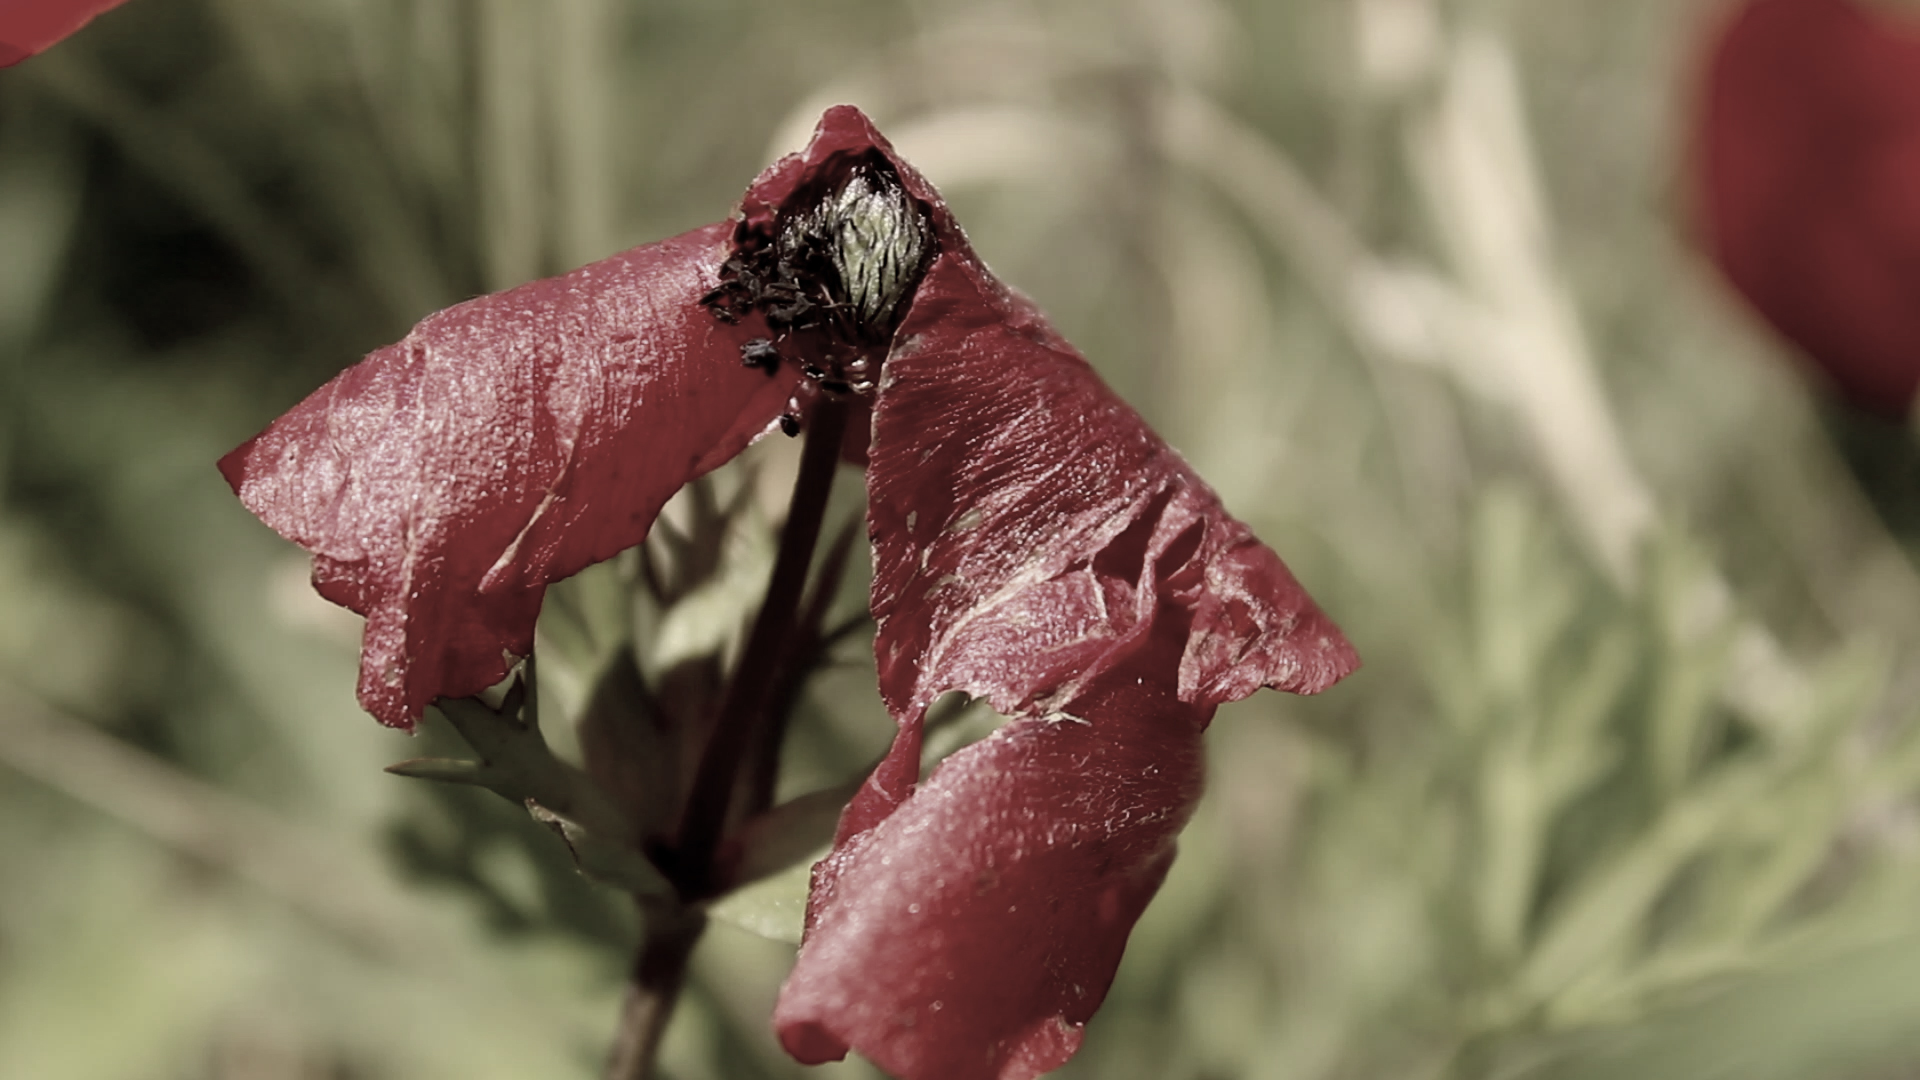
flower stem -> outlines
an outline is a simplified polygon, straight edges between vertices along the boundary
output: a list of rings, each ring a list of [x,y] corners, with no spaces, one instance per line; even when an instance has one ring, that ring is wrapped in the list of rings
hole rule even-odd
[[[658,1049],[685,979],[688,962],[707,921],[698,908],[654,906],[645,907],[645,938],[634,960],[621,1010],[616,1037],[604,1072],[605,1080],[649,1080],[654,1076]]]
[[[845,403],[823,396],[808,418],[805,446],[768,591],[731,682],[685,807],[672,875],[685,899],[696,900],[710,895],[717,883],[713,880],[714,860],[732,808],[741,766],[774,698],[783,655],[790,645],[799,606],[830,495],[848,411]]]
[[[820,401],[808,420],[807,437],[769,587],[728,690],[684,808],[680,834],[672,852],[661,861],[679,896],[670,902],[642,902],[645,936],[633,962],[616,1037],[605,1072],[605,1080],[651,1080],[660,1043],[685,980],[689,960],[707,922],[698,903],[716,892],[715,857],[725,833],[744,761],[770,706],[775,705],[778,677],[795,631],[796,618],[830,494],[848,411],[844,403],[828,398]]]

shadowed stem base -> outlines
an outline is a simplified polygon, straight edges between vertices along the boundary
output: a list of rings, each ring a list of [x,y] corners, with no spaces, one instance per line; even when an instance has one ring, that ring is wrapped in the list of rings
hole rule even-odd
[[[645,911],[645,938],[635,957],[621,1008],[618,1027],[605,1072],[607,1080],[649,1080],[653,1075],[659,1047],[685,980],[689,959],[707,924],[704,913],[694,908],[650,906]]]

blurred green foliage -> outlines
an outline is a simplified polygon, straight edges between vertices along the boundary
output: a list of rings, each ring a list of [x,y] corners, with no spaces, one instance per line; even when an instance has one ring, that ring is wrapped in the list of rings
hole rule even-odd
[[[406,782],[380,766],[457,746],[433,724],[419,742],[377,728],[352,702],[357,623],[308,591],[304,558],[245,514],[211,463],[344,365],[438,307],[719,218],[771,154],[797,145],[824,103],[858,102],[949,195],[984,255],[1053,317],[1296,570],[1356,640],[1368,667],[1321,700],[1265,694],[1221,711],[1211,791],[1070,1076],[1167,1078],[1884,1077],[1920,1066],[1920,859],[1915,816],[1920,582],[1884,523],[1912,519],[1910,437],[1831,439],[1786,359],[1685,249],[1676,181],[1692,61],[1711,3],[1508,4],[1489,0],[757,4],[684,0],[136,0],[0,82],[0,1076],[84,1080],[591,1076],[608,1037],[632,916],[574,873],[544,830],[483,792]],[[666,1053],[675,1077],[795,1076],[765,1022],[791,947],[720,926],[704,945]],[[793,748],[792,791],[833,783],[872,758],[888,732],[857,661],[815,684]],[[567,642],[599,594],[591,579],[567,590],[547,640]]]

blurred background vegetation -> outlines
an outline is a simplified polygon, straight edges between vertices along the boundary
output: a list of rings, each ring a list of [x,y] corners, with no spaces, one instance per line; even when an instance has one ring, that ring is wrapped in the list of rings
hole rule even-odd
[[[1679,163],[1707,0],[1524,4],[1487,0],[910,0],[763,5],[731,0],[134,0],[51,52],[0,74],[0,1076],[52,1080],[591,1077],[605,1048],[633,926],[621,903],[575,877],[549,836],[483,791],[439,790],[379,770],[430,748],[371,722],[352,701],[358,620],[311,596],[305,557],[245,514],[212,462],[335,372],[436,308],[720,218],[771,156],[800,145],[822,105],[857,102],[947,194],[995,270],[1027,292],[1289,562],[1356,641],[1368,666],[1323,699],[1263,694],[1223,711],[1211,734],[1213,787],[1068,1076],[1184,1078],[1895,1077],[1920,1069],[1919,581],[1783,352],[1687,248]],[[766,1021],[792,948],[722,925],[710,933],[666,1052],[676,1078],[794,1076]],[[865,761],[888,736],[869,679],[855,668],[815,687],[798,763],[825,778]],[[817,1075],[875,1076],[856,1061]]]

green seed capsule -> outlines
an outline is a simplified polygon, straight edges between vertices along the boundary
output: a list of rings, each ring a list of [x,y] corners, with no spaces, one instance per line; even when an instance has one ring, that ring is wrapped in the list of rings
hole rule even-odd
[[[925,214],[888,168],[862,164],[851,171],[841,186],[812,206],[793,214],[783,225],[777,247],[781,269],[818,278],[817,286],[825,290],[830,319],[861,341],[883,340],[922,275],[932,242]]]

